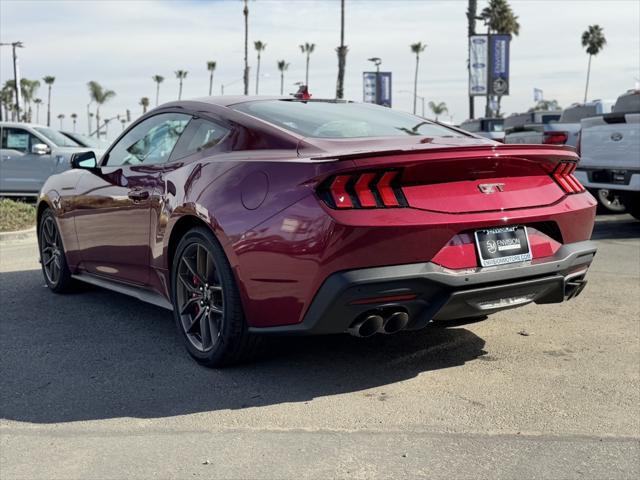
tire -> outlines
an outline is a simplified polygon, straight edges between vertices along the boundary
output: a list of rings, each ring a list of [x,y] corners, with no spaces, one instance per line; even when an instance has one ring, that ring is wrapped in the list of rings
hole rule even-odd
[[[47,285],[50,290],[56,293],[67,293],[75,289],[75,283],[72,278],[66,259],[65,251],[54,214],[50,209],[46,209],[41,216],[38,228],[38,242],[41,266],[44,278]]]
[[[637,192],[635,195],[629,195],[625,200],[627,207],[628,212],[637,220],[640,220],[640,196]]]
[[[598,201],[598,213],[624,213],[626,210],[624,200],[619,193],[606,189],[598,189],[594,195]]]
[[[199,227],[188,231],[178,244],[172,265],[171,276],[172,301],[176,326],[185,343],[188,352],[198,363],[211,368],[228,366],[245,362],[254,358],[262,342],[262,338],[249,333],[244,316],[239,293],[232,270],[222,248],[211,232],[205,228]]]

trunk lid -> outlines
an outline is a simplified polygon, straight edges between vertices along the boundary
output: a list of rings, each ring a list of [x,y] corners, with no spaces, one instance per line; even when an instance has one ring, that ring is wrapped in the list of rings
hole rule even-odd
[[[575,162],[578,158],[572,148],[537,145],[518,146],[498,144],[480,145],[451,146],[433,145],[409,148],[399,151],[398,149],[337,154],[324,154],[314,159],[351,160],[351,165],[346,169],[361,172],[398,170],[399,174],[395,180],[396,189],[400,189],[406,201],[406,206],[418,209],[446,213],[467,213],[537,207],[552,204],[560,200],[566,194],[551,176],[558,163],[565,161]]]

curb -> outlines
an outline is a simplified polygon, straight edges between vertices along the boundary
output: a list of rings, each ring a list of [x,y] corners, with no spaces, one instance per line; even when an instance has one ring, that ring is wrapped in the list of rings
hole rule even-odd
[[[36,238],[36,230],[35,226],[28,229],[24,230],[8,232],[0,232],[0,244],[5,243],[22,240],[30,240]]]

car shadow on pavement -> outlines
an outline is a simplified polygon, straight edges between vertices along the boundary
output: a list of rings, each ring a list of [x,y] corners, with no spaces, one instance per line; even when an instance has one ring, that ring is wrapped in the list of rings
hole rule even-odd
[[[630,215],[624,214],[616,215],[601,215],[597,216],[592,235],[592,240],[623,239],[627,239],[640,238],[640,222]]]
[[[423,372],[462,365],[483,355],[484,340],[464,328],[447,329],[431,328],[416,332],[360,339],[344,335],[274,339],[266,356],[253,363],[222,370],[211,370],[199,366],[189,358],[176,333],[171,313],[125,296],[99,289],[68,295],[55,295],[44,287],[40,270],[0,273],[0,339],[2,375],[0,379],[0,417],[10,420],[39,423],[65,422],[123,417],[155,418],[226,409],[236,409],[310,400],[319,397],[363,390],[412,378]]]

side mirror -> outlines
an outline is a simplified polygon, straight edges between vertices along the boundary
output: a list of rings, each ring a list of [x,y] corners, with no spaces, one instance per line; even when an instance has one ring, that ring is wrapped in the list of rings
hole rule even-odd
[[[41,143],[37,143],[39,144],[34,144],[31,149],[31,153],[39,155],[45,155],[51,153],[51,150],[48,145]]]
[[[97,160],[94,151],[85,151],[87,152],[73,153],[70,160],[71,168],[93,169],[97,169]]]

